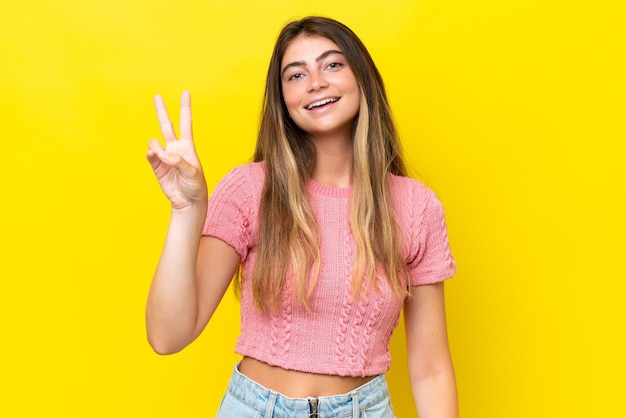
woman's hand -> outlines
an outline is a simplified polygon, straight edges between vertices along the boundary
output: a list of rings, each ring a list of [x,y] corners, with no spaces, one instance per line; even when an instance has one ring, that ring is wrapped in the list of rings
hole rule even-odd
[[[149,140],[149,149],[146,156],[156,176],[162,190],[172,204],[172,208],[177,210],[187,208],[197,204],[205,205],[208,196],[206,183],[201,164],[196,153],[192,132],[192,117],[190,92],[184,91],[181,98],[180,113],[180,139],[177,138],[163,100],[161,96],[155,96],[154,101],[156,111],[162,134],[165,140],[165,147],[156,139]]]

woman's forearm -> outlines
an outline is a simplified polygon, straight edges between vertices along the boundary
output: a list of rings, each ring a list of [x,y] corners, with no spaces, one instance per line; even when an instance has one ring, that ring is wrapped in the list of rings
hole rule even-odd
[[[206,204],[181,211],[173,210],[171,217],[163,250],[153,278],[148,298],[146,312],[146,321],[148,340],[155,351],[161,354],[169,354],[179,351],[191,342],[197,336],[198,316],[198,293],[196,279],[196,271],[199,241],[206,214]]]
[[[418,414],[420,418],[458,418],[458,404],[456,386],[456,381],[454,376],[454,372],[445,372],[420,379],[413,384],[413,395]]]
[[[450,370],[444,371],[421,378],[416,378],[412,384],[412,390],[418,414],[420,418],[458,418],[458,402],[455,375],[451,367]]]

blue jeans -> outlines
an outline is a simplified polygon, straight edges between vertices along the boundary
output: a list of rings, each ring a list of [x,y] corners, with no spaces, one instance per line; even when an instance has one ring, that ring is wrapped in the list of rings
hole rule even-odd
[[[234,370],[216,418],[394,418],[386,380],[384,375],[380,375],[363,385],[345,394],[333,396],[325,396],[317,398],[290,398],[262,386],[240,373],[237,366]]]

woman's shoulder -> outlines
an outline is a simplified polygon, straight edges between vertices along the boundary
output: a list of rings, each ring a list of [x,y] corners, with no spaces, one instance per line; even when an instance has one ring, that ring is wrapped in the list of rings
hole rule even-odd
[[[252,162],[233,167],[217,183],[211,195],[212,199],[227,199],[253,202],[258,200],[263,188],[264,180],[264,163]]]
[[[437,194],[428,186],[421,181],[417,179],[409,177],[390,175],[390,185],[392,200],[397,212],[400,216],[408,216],[420,219],[427,214],[439,213],[443,213],[443,205]]]
[[[225,177],[241,176],[245,176],[255,180],[260,179],[262,180],[265,174],[264,163],[263,161],[259,162],[251,162],[235,166],[230,171]]]
[[[264,166],[264,162],[252,162],[244,164],[238,165],[234,167],[222,177],[218,184],[240,187],[251,190],[254,190],[263,187],[265,174]]]
[[[389,176],[391,191],[393,195],[397,195],[405,199],[410,199],[427,200],[435,194],[429,187],[419,180],[411,177],[394,175],[390,173]]]

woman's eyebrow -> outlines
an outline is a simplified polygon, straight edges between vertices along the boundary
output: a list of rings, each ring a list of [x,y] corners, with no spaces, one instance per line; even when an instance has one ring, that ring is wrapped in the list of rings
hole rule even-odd
[[[343,55],[343,52],[342,52],[338,50],[328,50],[324,52],[321,55],[316,58],[316,62],[318,62],[333,54],[339,54]]]
[[[318,62],[326,58],[331,55],[335,54],[339,54],[343,55],[343,52],[342,52],[338,50],[327,50],[318,56],[315,61]],[[286,65],[281,72],[281,75],[284,75],[285,71],[291,67],[295,67],[306,66],[306,62],[304,61],[295,61]]]

